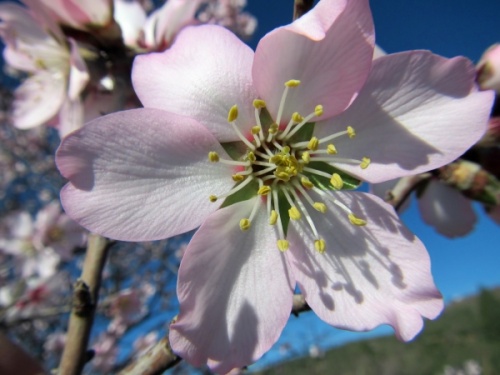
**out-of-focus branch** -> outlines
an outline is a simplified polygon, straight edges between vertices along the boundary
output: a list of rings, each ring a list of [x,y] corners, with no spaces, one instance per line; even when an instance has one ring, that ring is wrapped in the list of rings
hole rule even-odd
[[[313,6],[314,1],[312,0],[294,0],[294,10],[293,19],[295,20],[300,17],[304,14],[308,12]]]
[[[33,358],[20,347],[14,343],[6,336],[0,332],[0,373],[5,374],[28,375],[44,375],[46,373],[40,363]]]
[[[104,238],[98,235],[92,234],[89,237],[81,278],[77,280],[74,287],[72,308],[67,335],[67,343],[64,349],[58,372],[59,375],[80,375],[85,364],[88,341],[97,304],[99,290],[102,276],[102,272],[106,261],[109,248],[111,244]]]
[[[144,355],[133,362],[119,373],[119,375],[157,375],[161,374],[168,369],[179,363],[182,359],[175,354],[172,349],[167,336],[163,338]],[[302,294],[295,294],[293,297],[293,302],[291,314],[298,316],[300,313],[311,310]]]
[[[401,178],[396,185],[389,193],[386,201],[394,207],[396,211],[400,210],[403,204],[413,191],[417,189],[420,185],[426,181],[431,177],[431,173],[422,173],[422,174],[411,176]]]
[[[181,361],[181,358],[176,355],[172,350],[168,337],[168,336],[163,338],[144,355],[133,362],[119,373],[119,375],[157,375],[161,374],[166,370],[172,367]]]

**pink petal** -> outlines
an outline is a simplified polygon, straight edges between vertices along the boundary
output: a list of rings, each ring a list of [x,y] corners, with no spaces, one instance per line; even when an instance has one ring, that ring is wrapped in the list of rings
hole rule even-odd
[[[70,44],[71,48],[70,67],[69,79],[68,92],[68,96],[70,100],[74,101],[79,98],[80,95],[86,86],[89,80],[90,76],[86,65],[84,61],[79,52],[77,43],[73,39],[69,39]]]
[[[200,7],[207,0],[170,0],[158,9],[149,16],[144,26],[145,46],[149,48],[165,49],[166,46],[170,46],[177,34],[184,27],[195,22],[195,14]]]
[[[337,163],[341,168],[365,180],[374,183],[431,170],[450,162],[460,156],[480,138],[485,132],[493,98],[493,92],[477,92],[474,82],[475,72],[474,67],[469,60],[461,57],[446,59],[422,50],[388,55],[375,60],[372,72],[363,90],[348,110],[335,119],[317,126],[315,135],[320,137],[337,132],[351,126],[356,130],[357,136],[353,139],[342,137],[335,140],[339,157],[360,159],[365,156],[371,158],[371,165],[364,171],[357,165]]]
[[[147,19],[146,13],[139,1],[118,0],[114,0],[114,18],[120,27],[124,43],[128,46],[136,47],[143,26]]]
[[[464,236],[473,230],[477,220],[477,218],[472,207],[471,201],[463,196],[460,192],[453,188],[437,181],[431,181],[427,186],[423,194],[418,201],[420,212],[424,221],[435,228],[439,233],[451,238],[460,236]]]
[[[374,39],[373,23],[368,1],[322,0],[315,8],[293,23],[270,32],[261,40],[257,48],[252,72],[256,88],[262,98],[266,100],[271,113],[276,115],[286,81],[293,79],[301,80],[301,86],[289,92],[284,118],[288,121],[293,112],[297,111],[304,116],[313,112],[315,106],[319,104],[324,106],[324,118],[330,117],[343,111],[351,102],[361,88],[369,73],[373,55]]]
[[[154,109],[137,109],[113,114],[98,118],[65,138],[57,152],[56,160],[59,170],[70,182],[61,191],[61,200],[67,214],[89,230],[115,239],[135,241],[152,240],[166,238],[195,228],[201,224],[207,215],[217,209],[217,205],[208,201],[211,194],[220,194],[231,189],[233,183],[230,177],[234,171],[219,163],[209,163],[208,151],[217,151],[222,158],[229,158],[215,139],[203,126],[189,118]]]
[[[289,273],[287,259],[276,247],[276,236],[268,223],[265,207],[258,197],[221,209],[210,215],[193,237],[182,260],[179,272],[177,292],[181,307],[177,322],[170,326],[170,338],[172,347],[176,353],[197,367],[206,363],[216,372],[225,374],[234,368],[240,368],[254,362],[266,352],[277,340],[290,315],[294,282]],[[255,202],[262,205],[249,231],[242,232],[239,227],[240,218],[248,217]]]
[[[35,127],[44,124],[55,116],[63,104],[66,92],[66,82],[58,72],[44,71],[41,71],[28,78],[15,90],[12,114],[12,121],[15,126],[21,129],[26,129]]]
[[[157,108],[194,118],[207,127],[219,141],[233,141],[238,139],[227,120],[228,111],[235,104],[239,106],[240,114],[237,122],[243,129],[248,130],[255,125],[253,101],[257,96],[252,86],[251,67],[253,52],[233,34],[222,27],[207,25],[204,26],[187,27],[180,33],[172,47],[163,53],[154,53],[137,57],[134,63],[132,78],[135,90],[143,105],[148,108]]]
[[[291,262],[300,288],[304,294],[307,302],[320,318],[338,328],[360,331],[370,330],[381,324],[389,324],[394,328],[398,337],[403,340],[411,340],[423,327],[422,317],[433,319],[441,312],[443,305],[441,297],[434,285],[430,269],[430,260],[425,248],[418,238],[406,229],[391,207],[375,196],[363,193],[337,193],[333,196],[352,210],[357,216],[367,220],[367,225],[363,227],[350,224],[346,212],[329,202],[326,216],[315,211],[310,213],[319,232],[326,242],[326,250],[324,254],[317,253],[311,245],[314,239],[309,230],[294,226],[289,232]]]

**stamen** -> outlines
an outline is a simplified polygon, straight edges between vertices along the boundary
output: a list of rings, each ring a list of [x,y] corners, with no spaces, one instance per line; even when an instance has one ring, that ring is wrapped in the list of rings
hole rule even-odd
[[[360,167],[363,169],[365,169],[370,165],[371,161],[371,159],[367,157],[363,157],[361,163],[360,162]]]
[[[288,250],[289,246],[289,242],[287,240],[283,239],[279,239],[277,242],[278,249],[283,252],[287,250]]]
[[[315,202],[313,205],[314,208],[318,211],[322,213],[326,213],[327,208],[325,204],[321,202]]]
[[[292,206],[288,211],[289,215],[292,220],[300,220],[301,218],[301,214],[299,210],[298,210],[296,206]]]
[[[253,105],[255,109],[261,109],[266,107],[266,102],[264,100],[260,99],[256,99],[253,101]]]
[[[225,193],[218,196],[214,195],[210,195],[209,199],[210,199],[211,202],[214,202],[221,198],[227,197],[227,196],[231,195],[240,190],[250,183],[253,179],[253,178],[254,177],[250,176],[249,177],[229,191]]]
[[[217,152],[213,151],[211,151],[210,153],[209,151],[208,157],[210,162],[218,162],[219,160],[219,156]]]
[[[338,173],[334,173],[331,177],[330,182],[333,187],[338,190],[341,190],[344,185],[343,179],[342,178]]]
[[[333,144],[329,144],[327,147],[327,153],[333,155],[337,154],[337,151],[334,145]]]
[[[266,141],[270,143],[274,136],[274,135],[278,133],[279,127],[277,123],[272,123],[274,124],[271,124],[268,130],[268,136]]]
[[[307,145],[307,148],[312,151],[314,151],[318,149],[319,142],[317,137],[312,137]]]
[[[280,251],[285,251],[288,249],[289,245],[288,241],[285,238],[284,232],[283,225],[281,220],[277,220],[278,224],[278,236],[279,238],[277,242],[277,245]],[[279,210],[278,189],[274,188],[273,190],[272,188],[272,194],[274,209],[278,214]]]
[[[364,220],[355,216],[352,212],[351,214],[348,215],[349,220],[353,225],[360,226],[364,226],[367,224],[366,220]]]
[[[321,254],[323,254],[325,252],[326,248],[326,242],[322,239],[317,239],[319,240],[315,240],[314,243],[315,249]]]
[[[276,120],[277,124],[280,124],[284,106],[288,92],[289,88],[293,88],[299,86],[301,81],[297,80],[290,80],[286,82],[285,83],[285,88],[280,101],[278,112]]]
[[[347,128],[347,133],[350,139],[354,138],[356,135],[356,133],[353,127],[349,126]]]
[[[302,153],[301,158],[307,165],[310,161],[311,157],[309,152],[306,151]]]
[[[237,105],[233,105],[230,109],[228,113],[228,117],[227,121],[230,123],[235,121],[237,119],[238,115],[238,109]]]
[[[306,220],[310,227],[316,239],[319,239],[318,231],[317,230],[312,219],[307,210],[298,196],[296,192],[291,189],[290,190],[294,197],[297,204],[300,208],[306,219]]]
[[[272,210],[269,219],[269,224],[271,225],[275,225],[278,219],[278,212],[277,214],[276,210]]]
[[[231,165],[236,166],[248,167],[252,164],[247,161],[238,161],[222,159],[219,156],[217,152],[212,151],[208,153],[208,158],[210,162],[219,162],[223,164]]]
[[[241,140],[246,144],[249,149],[254,150],[255,150],[255,146],[245,137],[243,135],[238,128],[235,123],[236,118],[237,120],[238,114],[238,109],[237,105],[233,105],[230,109],[228,113],[228,122],[229,122],[240,139]]]
[[[260,171],[253,174],[254,177],[260,176],[272,171],[277,167],[275,165],[271,165],[271,166]]]
[[[322,213],[326,213],[326,205],[320,202],[314,202],[313,200],[308,193],[297,181],[298,180],[293,180],[293,185],[301,192],[303,196],[310,205],[318,211]],[[296,194],[295,192],[294,195],[296,198],[297,201],[299,198]]]
[[[239,225],[241,230],[244,231],[248,230],[251,226],[251,223],[249,219],[243,218],[242,220],[241,218]]]
[[[262,186],[261,186],[258,191],[258,194],[262,196],[267,196],[271,191],[271,187],[266,185]]]
[[[301,178],[301,182],[302,186],[303,186],[307,189],[312,189],[314,186],[312,182],[306,176],[302,176]]]
[[[305,167],[304,166],[303,171],[308,172],[325,177],[329,179],[331,178],[331,175],[328,173],[322,171],[307,167]]]
[[[295,128],[287,135],[288,131],[287,131],[279,138],[284,138],[289,139],[314,117],[318,117],[322,115],[323,113],[323,106],[321,105],[317,105],[312,113],[307,116],[301,120],[299,124],[295,126]]]
[[[254,112],[257,126],[260,127],[259,135],[259,139],[262,141],[264,139],[264,135],[262,130],[262,126],[260,118],[260,113],[262,108],[265,108],[266,104],[263,100],[258,99],[254,99],[253,103],[255,110]]]
[[[353,128],[350,126],[348,126],[346,130],[335,133],[320,139],[319,142],[321,144],[340,137],[347,134],[350,138],[353,138],[355,136],[355,132]]]

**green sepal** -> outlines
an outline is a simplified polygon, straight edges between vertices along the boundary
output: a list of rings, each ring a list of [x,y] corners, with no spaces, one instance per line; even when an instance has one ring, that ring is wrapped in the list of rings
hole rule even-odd
[[[263,131],[265,135],[267,135],[269,127],[274,121],[273,119],[266,108],[262,108],[260,111],[260,116],[259,116],[262,128]]]
[[[352,190],[357,188],[361,185],[361,181],[343,171],[340,170],[324,162],[316,161],[315,163],[314,161],[307,164],[307,167],[325,172],[330,175],[332,175],[335,173],[339,174],[344,182],[342,190]],[[330,182],[329,178],[321,176],[305,171],[303,172],[315,186],[324,190],[336,190]]]
[[[258,182],[254,179],[247,185],[243,188],[234,193],[226,198],[220,207],[221,208],[227,207],[236,203],[248,200],[256,196],[259,188]],[[244,182],[240,182],[240,184],[242,183]],[[238,184],[234,185],[237,186]]]
[[[243,142],[239,141],[235,141],[233,142],[229,142],[221,143],[221,145],[226,152],[233,160],[240,161],[242,156],[246,153],[247,148],[245,144]]]
[[[313,136],[315,124],[314,122],[310,122],[312,123],[307,123],[302,126],[287,142],[289,144],[297,143],[298,142],[309,141]],[[293,132],[293,127],[292,130]]]
[[[279,216],[279,220],[281,221],[285,237],[286,237],[287,232],[290,220],[288,210],[292,207],[281,190],[278,193]],[[267,198],[270,199],[270,197]]]

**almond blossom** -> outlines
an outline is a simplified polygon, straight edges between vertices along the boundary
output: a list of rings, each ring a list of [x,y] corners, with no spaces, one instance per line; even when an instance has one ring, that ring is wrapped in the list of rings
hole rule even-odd
[[[61,31],[48,16],[44,17],[44,13],[39,9],[36,18],[33,12],[14,3],[1,3],[0,8],[0,36],[5,44],[4,57],[8,65],[13,69],[29,74],[28,78],[15,90],[11,120],[16,127],[23,129],[33,128],[47,122],[55,117],[63,107],[66,102],[73,102],[79,100],[79,95],[85,86],[89,78],[86,66],[81,57],[74,41],[67,42]]]
[[[119,240],[144,241],[170,237],[199,227],[181,258],[177,290],[181,308],[176,322],[169,327],[173,351],[196,366],[206,364],[220,374],[256,361],[275,343],[289,317],[296,284],[318,317],[338,328],[365,331],[385,323],[391,325],[401,340],[410,340],[422,329],[423,317],[434,319],[444,305],[431,277],[429,257],[423,244],[402,224],[392,207],[373,195],[352,191],[363,181],[380,182],[437,168],[457,158],[484,134],[494,93],[478,91],[474,83],[475,67],[465,58],[446,59],[425,51],[399,53],[372,60],[374,49],[373,21],[367,0],[321,0],[314,9],[293,23],[266,34],[254,52],[224,28],[210,25],[184,28],[169,51],[136,57],[132,78],[137,95],[145,108],[104,116],[65,138],[57,152],[57,165],[69,182],[60,193],[66,213],[90,230]]]

